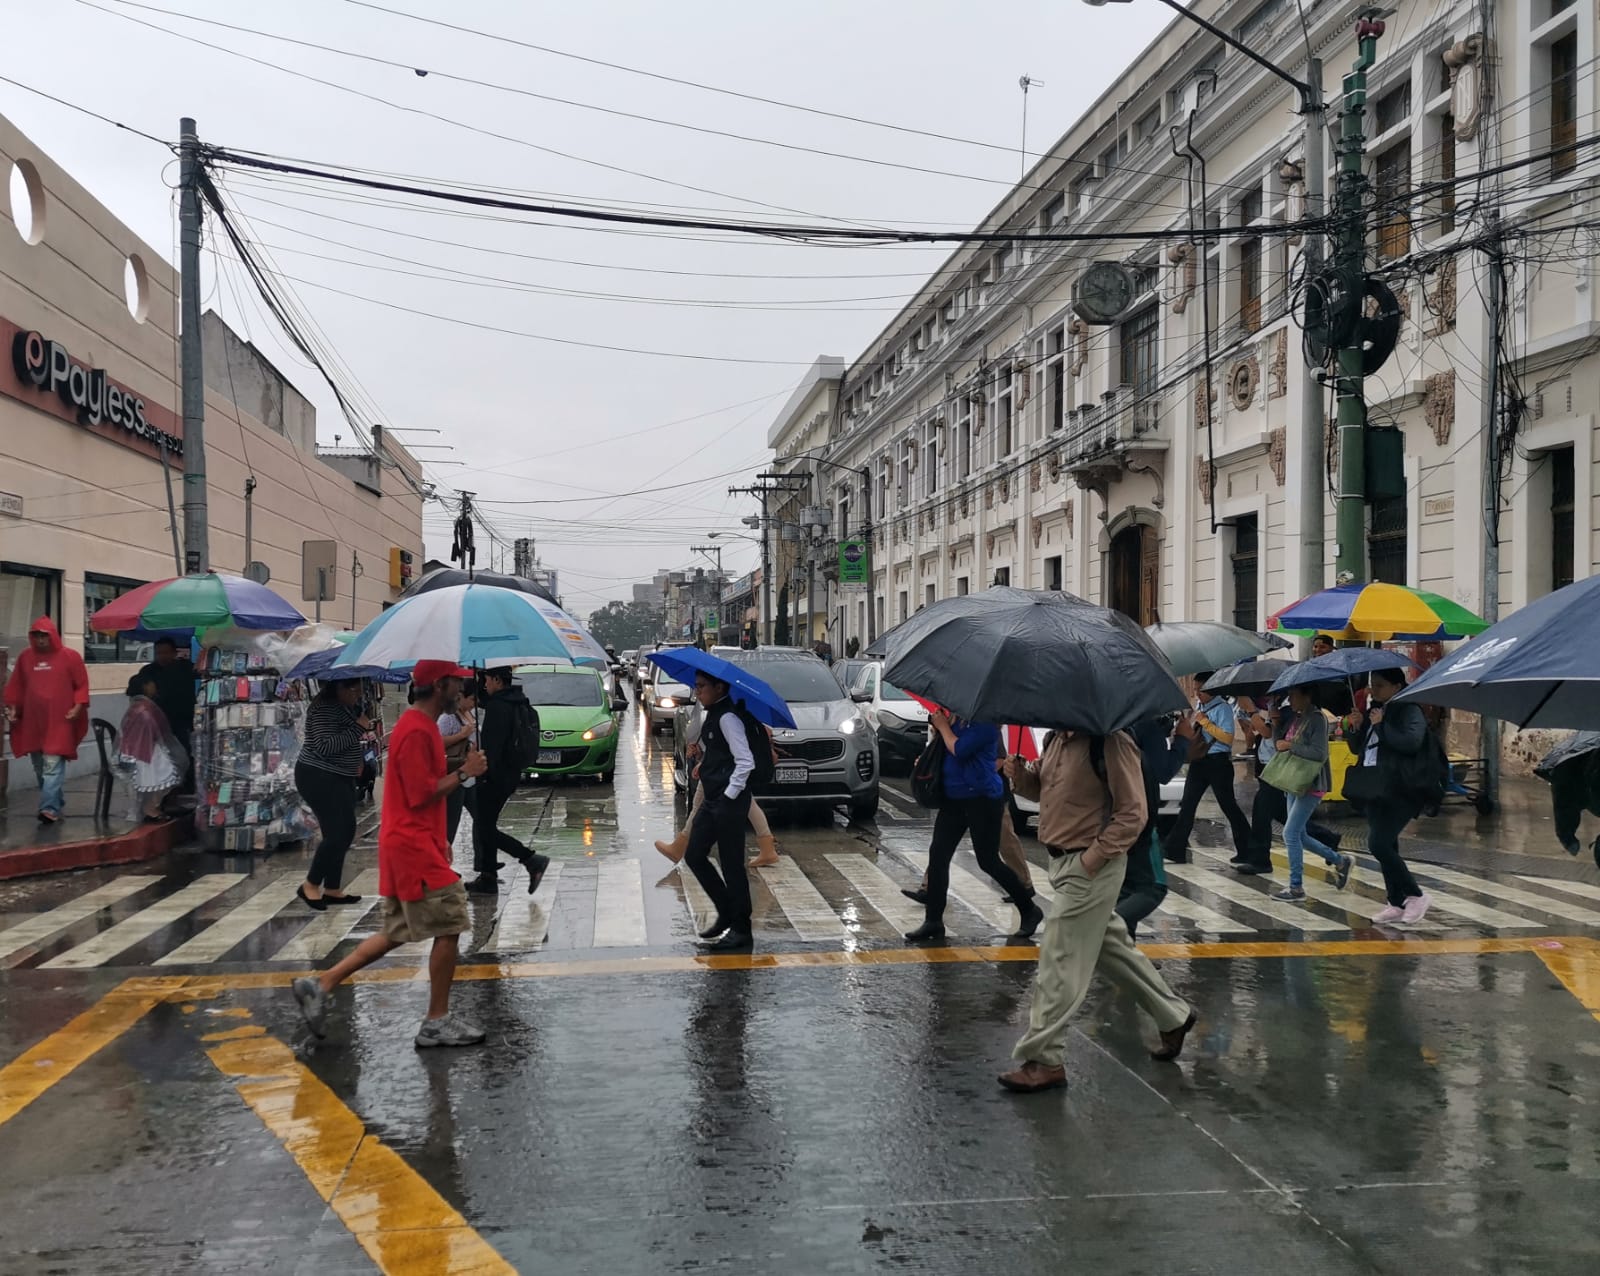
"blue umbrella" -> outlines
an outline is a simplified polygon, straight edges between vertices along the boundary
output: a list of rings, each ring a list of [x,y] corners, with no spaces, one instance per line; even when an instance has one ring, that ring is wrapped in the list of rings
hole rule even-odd
[[[1295,665],[1279,676],[1269,689],[1271,693],[1281,693],[1295,686],[1336,680],[1372,671],[1415,668],[1415,662],[1395,652],[1371,648],[1344,648]]]
[[[1520,727],[1592,729],[1600,724],[1600,600],[1600,576],[1591,576],[1536,600],[1495,625],[1428,670],[1396,698],[1463,709],[1508,721]]]
[[[692,647],[666,649],[650,653],[649,659],[670,677],[687,685],[693,685],[695,672],[700,672],[730,685],[730,698],[742,702],[757,720],[769,726],[793,729],[798,726],[785,701],[767,684],[745,668]]]
[[[286,676],[289,680],[302,679],[316,679],[323,682],[358,679],[370,679],[397,686],[409,681],[409,671],[369,665],[335,667],[334,663],[341,651],[342,647],[334,647],[305,656]]]

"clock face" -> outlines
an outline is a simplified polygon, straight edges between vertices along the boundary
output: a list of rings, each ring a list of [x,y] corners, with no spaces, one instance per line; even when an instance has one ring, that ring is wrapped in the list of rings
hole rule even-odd
[[[1125,311],[1134,299],[1134,287],[1131,274],[1125,267],[1113,262],[1096,262],[1089,267],[1079,281],[1074,310],[1087,322],[1103,324],[1112,322]]]

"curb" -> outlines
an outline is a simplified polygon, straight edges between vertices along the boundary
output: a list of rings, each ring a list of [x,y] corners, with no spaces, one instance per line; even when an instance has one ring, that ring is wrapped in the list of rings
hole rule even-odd
[[[160,857],[184,841],[184,821],[168,820],[119,834],[65,843],[23,848],[0,853],[0,881],[87,868],[142,862]]]

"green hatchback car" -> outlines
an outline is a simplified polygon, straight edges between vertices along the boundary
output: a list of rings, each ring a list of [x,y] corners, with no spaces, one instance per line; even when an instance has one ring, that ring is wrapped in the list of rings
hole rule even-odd
[[[619,734],[619,720],[599,671],[589,667],[547,664],[518,666],[514,676],[539,717],[540,737],[536,762],[525,772],[529,776],[596,776],[603,785],[613,781]]]

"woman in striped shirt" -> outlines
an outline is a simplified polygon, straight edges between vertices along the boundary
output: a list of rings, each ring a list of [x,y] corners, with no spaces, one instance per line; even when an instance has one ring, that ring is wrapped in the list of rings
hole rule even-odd
[[[356,833],[356,782],[362,771],[365,749],[364,737],[373,724],[359,713],[360,684],[356,679],[325,683],[307,711],[305,737],[295,769],[296,787],[317,818],[322,835],[306,879],[297,892],[301,900],[315,911],[324,911],[328,905],[355,903],[360,897],[339,890],[344,861]]]

